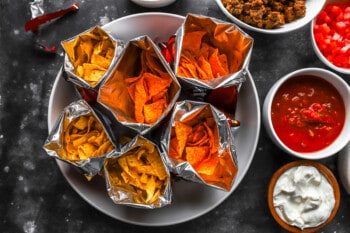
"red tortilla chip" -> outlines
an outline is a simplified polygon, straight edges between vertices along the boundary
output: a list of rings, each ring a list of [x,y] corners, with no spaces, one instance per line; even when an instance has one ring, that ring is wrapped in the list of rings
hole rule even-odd
[[[209,155],[210,149],[209,147],[197,146],[199,147],[186,147],[185,151],[186,155],[186,160],[194,167],[195,167],[200,163]]]
[[[191,133],[192,131],[192,127],[185,124],[179,121],[175,123],[175,133],[178,140],[178,144],[179,144],[178,149],[178,153],[181,157],[186,146],[188,137]]]
[[[145,123],[150,124],[155,123],[159,118],[162,114],[167,106],[166,100],[164,99],[160,99],[152,103],[144,105],[144,119]]]
[[[154,75],[150,73],[146,73],[144,74],[145,84],[148,89],[148,93],[150,97],[151,98],[159,93],[161,93],[165,92],[163,91],[168,89],[172,82],[172,80],[169,74],[168,73],[168,78],[161,78],[158,76]]]
[[[201,42],[202,44],[202,40],[203,36],[207,33],[204,31],[194,31],[192,32],[186,32],[184,35],[183,41],[182,44],[182,48],[183,50],[187,50],[194,54],[198,54],[200,50]]]
[[[229,72],[227,65],[227,58],[225,54],[223,54],[219,55],[219,53],[218,49],[215,49],[213,53],[210,55],[209,60],[210,65],[213,73],[214,77],[218,77],[223,76],[228,74]]]
[[[219,159],[216,153],[209,158],[200,162],[196,168],[196,170],[199,174],[212,175],[213,175],[219,163]]]

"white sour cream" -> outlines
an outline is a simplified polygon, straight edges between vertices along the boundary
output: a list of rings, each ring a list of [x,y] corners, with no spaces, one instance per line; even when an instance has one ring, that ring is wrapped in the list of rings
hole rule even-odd
[[[300,228],[301,229],[318,226],[327,220],[331,213],[335,205],[334,191],[331,185],[325,177],[314,166],[297,166],[288,170],[280,176],[275,185],[273,193],[273,204],[279,216],[287,223]]]

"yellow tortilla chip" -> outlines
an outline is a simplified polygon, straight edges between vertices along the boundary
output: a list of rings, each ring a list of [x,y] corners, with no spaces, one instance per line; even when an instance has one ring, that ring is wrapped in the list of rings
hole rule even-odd
[[[113,145],[109,139],[106,133],[100,123],[93,114],[90,114],[77,117],[70,122],[64,124],[63,129],[63,134],[62,136],[64,153],[60,154],[61,158],[64,159],[73,161],[76,160],[86,160],[93,157],[104,155],[111,151],[113,149]]]

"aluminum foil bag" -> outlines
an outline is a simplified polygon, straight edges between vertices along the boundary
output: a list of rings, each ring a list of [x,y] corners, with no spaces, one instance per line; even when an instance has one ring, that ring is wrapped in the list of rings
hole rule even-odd
[[[116,148],[105,127],[88,103],[82,99],[77,101],[73,102],[64,109],[57,120],[43,146],[48,155],[68,163],[85,175],[88,180],[100,172],[103,166],[103,162],[105,158],[116,153]]]
[[[161,142],[162,149],[167,152],[166,161],[171,172],[180,177],[190,181],[196,182],[226,191],[230,191],[238,170],[238,166],[233,135],[228,124],[226,115],[208,103],[193,101],[182,101],[176,103],[169,125],[162,137]]]
[[[183,24],[176,33],[174,71],[182,87],[183,95],[188,99],[205,102],[209,102],[229,116],[234,118],[239,90],[242,84],[246,80],[254,39],[251,37],[234,24],[225,22],[214,18],[192,14],[188,14]]]
[[[147,133],[158,125],[168,114],[177,100],[180,93],[180,86],[175,76],[156,45],[148,36],[141,36],[129,41],[122,54],[109,77],[103,82],[99,90],[97,102],[103,106],[113,114],[117,121],[143,135]]]
[[[108,194],[114,203],[141,208],[151,209],[163,207],[170,204],[172,199],[172,194],[169,169],[165,166],[164,155],[155,144],[142,136],[139,135],[123,146],[120,154],[107,158],[104,163],[104,171],[107,187]]]
[[[114,38],[100,27],[99,26],[95,26],[69,39],[62,41],[61,44],[65,51],[64,62],[64,69],[67,81],[74,83],[79,91],[83,88],[97,91],[99,86],[108,75],[124,48],[124,41]]]

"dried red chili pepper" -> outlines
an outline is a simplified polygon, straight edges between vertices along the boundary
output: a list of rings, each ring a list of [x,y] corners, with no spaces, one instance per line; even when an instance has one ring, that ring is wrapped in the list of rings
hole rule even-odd
[[[56,53],[57,51],[57,46],[54,46],[50,47],[43,44],[37,41],[34,41],[36,45],[37,48],[42,51],[49,53]]]
[[[79,9],[79,7],[77,3],[76,3],[71,6],[65,9],[54,12],[53,12],[36,17],[26,22],[25,27],[25,31],[37,31],[39,26],[52,20],[63,16],[69,13],[78,11]]]
[[[90,104],[92,104],[96,102],[98,93],[96,90],[90,89],[79,87],[77,88],[82,98]]]
[[[174,62],[176,50],[175,52],[175,40],[176,36],[174,35],[169,38],[169,40],[165,43],[159,43],[159,47],[161,48],[161,52],[164,57],[168,63],[172,66]]]

